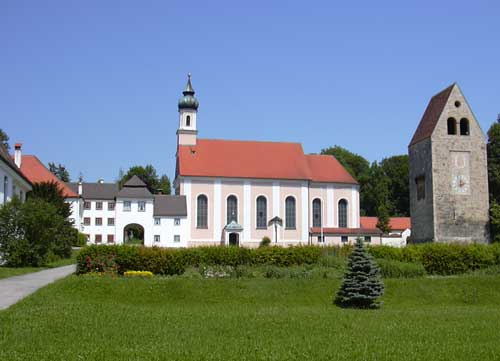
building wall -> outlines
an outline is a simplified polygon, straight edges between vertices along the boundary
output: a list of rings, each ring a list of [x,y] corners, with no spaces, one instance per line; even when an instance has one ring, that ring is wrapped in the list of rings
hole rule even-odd
[[[439,242],[487,242],[489,238],[488,226],[489,222],[488,176],[487,171],[486,141],[483,133],[465,99],[456,86],[450,96],[450,100],[446,106],[432,135],[432,145],[434,180],[433,186],[434,204],[435,240]],[[470,183],[469,191],[462,194],[458,194],[452,191],[452,168],[450,151],[459,151],[468,153],[470,161],[469,169]],[[459,122],[462,117],[469,119],[470,135],[466,136],[456,135],[448,135],[447,126],[448,117],[453,117]],[[462,105],[457,108],[454,103],[458,100]],[[457,133],[460,133],[459,125],[457,125]]]
[[[9,202],[13,197],[15,195],[21,198],[23,202],[26,198],[26,193],[31,190],[31,186],[15,172],[9,167],[0,160],[0,205],[3,205],[5,201]],[[5,189],[4,182],[5,177],[7,177],[7,186]]]
[[[410,205],[410,209],[412,232],[412,238],[417,242],[422,242],[434,240],[434,224],[433,191],[432,152],[431,139],[429,138],[409,147],[409,158],[410,168],[409,173]],[[425,198],[418,200],[417,193],[416,178],[425,175]]]
[[[178,179],[180,194],[185,195],[188,203],[188,221],[190,228],[189,246],[204,245],[214,245],[227,243],[224,227],[227,223],[227,198],[233,194],[238,200],[238,223],[243,227],[243,231],[239,234],[241,243],[247,246],[257,246],[265,235],[275,242],[274,226],[261,229],[256,229],[256,198],[262,195],[267,198],[267,220],[278,215],[284,222],[283,227],[278,227],[277,243],[282,245],[291,244],[308,243],[309,237],[309,229],[312,224],[312,200],[316,197],[322,197],[323,203],[324,220],[328,226],[338,226],[337,212],[338,202],[344,198],[348,204],[347,216],[349,228],[359,228],[359,187],[355,185],[327,183],[323,184],[315,184],[304,181],[276,180],[244,179],[206,178],[185,177]],[[208,197],[208,227],[204,229],[198,229],[196,224],[197,198],[201,194]],[[287,230],[286,224],[285,207],[287,196],[295,197],[296,204],[296,228]]]
[[[144,246],[152,246],[154,242],[153,235],[153,207],[154,209],[153,199],[126,199],[118,198],[116,201],[115,210],[118,217],[116,217],[116,238],[116,243],[121,244],[124,242],[124,230],[127,225],[132,224],[140,224],[144,229]],[[138,212],[138,201],[146,201],[146,207],[144,212]],[[131,212],[124,211],[124,201],[131,201]]]
[[[170,217],[162,216],[153,218],[160,218],[160,225],[155,225],[153,220],[152,232],[153,236],[153,242],[152,246],[177,248],[180,247],[188,247],[188,240],[186,236],[189,225],[186,217]],[[155,235],[160,235],[160,242],[154,242]],[[179,236],[180,239],[178,243],[175,240],[175,236]],[[180,223],[179,225],[174,224],[176,219],[178,219]]]
[[[101,235],[102,239],[101,244],[107,244],[108,235],[114,235],[114,243],[118,243],[117,236],[117,220],[116,203],[115,206],[115,210],[111,211],[108,210],[108,203],[115,201],[107,200],[85,200],[91,203],[91,209],[83,209],[83,200],[80,200],[78,207],[75,201],[72,205],[72,210],[81,209],[80,227],[80,231],[85,234],[88,235],[90,243],[95,244],[95,235]],[[115,226],[108,226],[108,218],[115,218]],[[96,210],[96,202],[102,202],[103,206],[103,210]],[[102,225],[100,226],[96,225],[96,218],[102,218]],[[90,225],[84,225],[84,218],[88,218],[90,218]],[[76,213],[72,213],[73,216]]]

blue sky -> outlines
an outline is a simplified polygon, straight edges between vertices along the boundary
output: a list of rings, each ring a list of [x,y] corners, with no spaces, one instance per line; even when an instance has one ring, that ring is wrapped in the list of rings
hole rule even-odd
[[[35,154],[45,163],[52,161],[66,165],[74,180],[81,171],[86,181],[94,181],[101,177],[113,182],[121,168],[137,164],[153,164],[159,172],[173,176],[175,168],[176,129],[178,124],[177,101],[186,82],[186,73],[193,72],[193,82],[200,104],[198,119],[199,136],[205,138],[246,139],[301,142],[306,152],[313,153],[331,145],[341,145],[374,161],[390,155],[403,154],[431,96],[455,81],[459,82],[485,132],[500,111],[500,3],[496,1],[316,1],[283,2],[279,1],[39,1],[3,0],[0,4],[0,125],[9,135],[12,143],[21,141],[26,154]]]

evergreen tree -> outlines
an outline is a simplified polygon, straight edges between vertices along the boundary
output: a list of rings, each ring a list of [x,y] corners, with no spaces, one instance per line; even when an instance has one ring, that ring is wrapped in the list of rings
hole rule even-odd
[[[382,279],[380,275],[380,269],[371,256],[364,247],[361,239],[358,239],[356,244],[349,258],[347,267],[341,287],[336,296],[334,303],[343,308],[356,308],[367,309],[380,308],[380,303],[376,300],[384,293],[384,287]]]
[[[0,141],[7,150],[8,151],[10,150],[9,141],[9,137],[0,127]]]
[[[50,172],[57,176],[61,181],[66,182],[70,182],[70,176],[68,171],[64,165],[60,164],[56,165],[56,164],[52,162],[48,162]]]
[[[380,205],[377,211],[378,221],[376,225],[377,228],[385,234],[389,233],[391,230],[389,215],[389,214],[385,205]]]

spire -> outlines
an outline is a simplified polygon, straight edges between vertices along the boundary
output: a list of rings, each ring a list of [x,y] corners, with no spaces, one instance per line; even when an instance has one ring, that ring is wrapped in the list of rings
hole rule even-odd
[[[184,95],[194,95],[195,93],[195,92],[192,86],[191,81],[191,73],[188,73],[188,79],[185,90],[183,92]]]
[[[184,109],[188,109],[197,110],[199,105],[198,101],[195,96],[195,92],[192,86],[191,79],[191,73],[188,73],[188,80],[184,92],[183,90],[183,95],[180,100],[179,99],[178,106],[179,110]]]

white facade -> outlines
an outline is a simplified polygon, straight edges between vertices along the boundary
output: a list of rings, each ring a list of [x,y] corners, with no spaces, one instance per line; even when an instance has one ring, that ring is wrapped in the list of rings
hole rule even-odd
[[[0,206],[10,201],[15,196],[19,197],[23,202],[26,198],[26,193],[31,190],[31,184],[30,184],[12,168],[17,165],[12,164],[12,167],[8,165],[7,166],[6,161],[2,158],[0,161]]]

